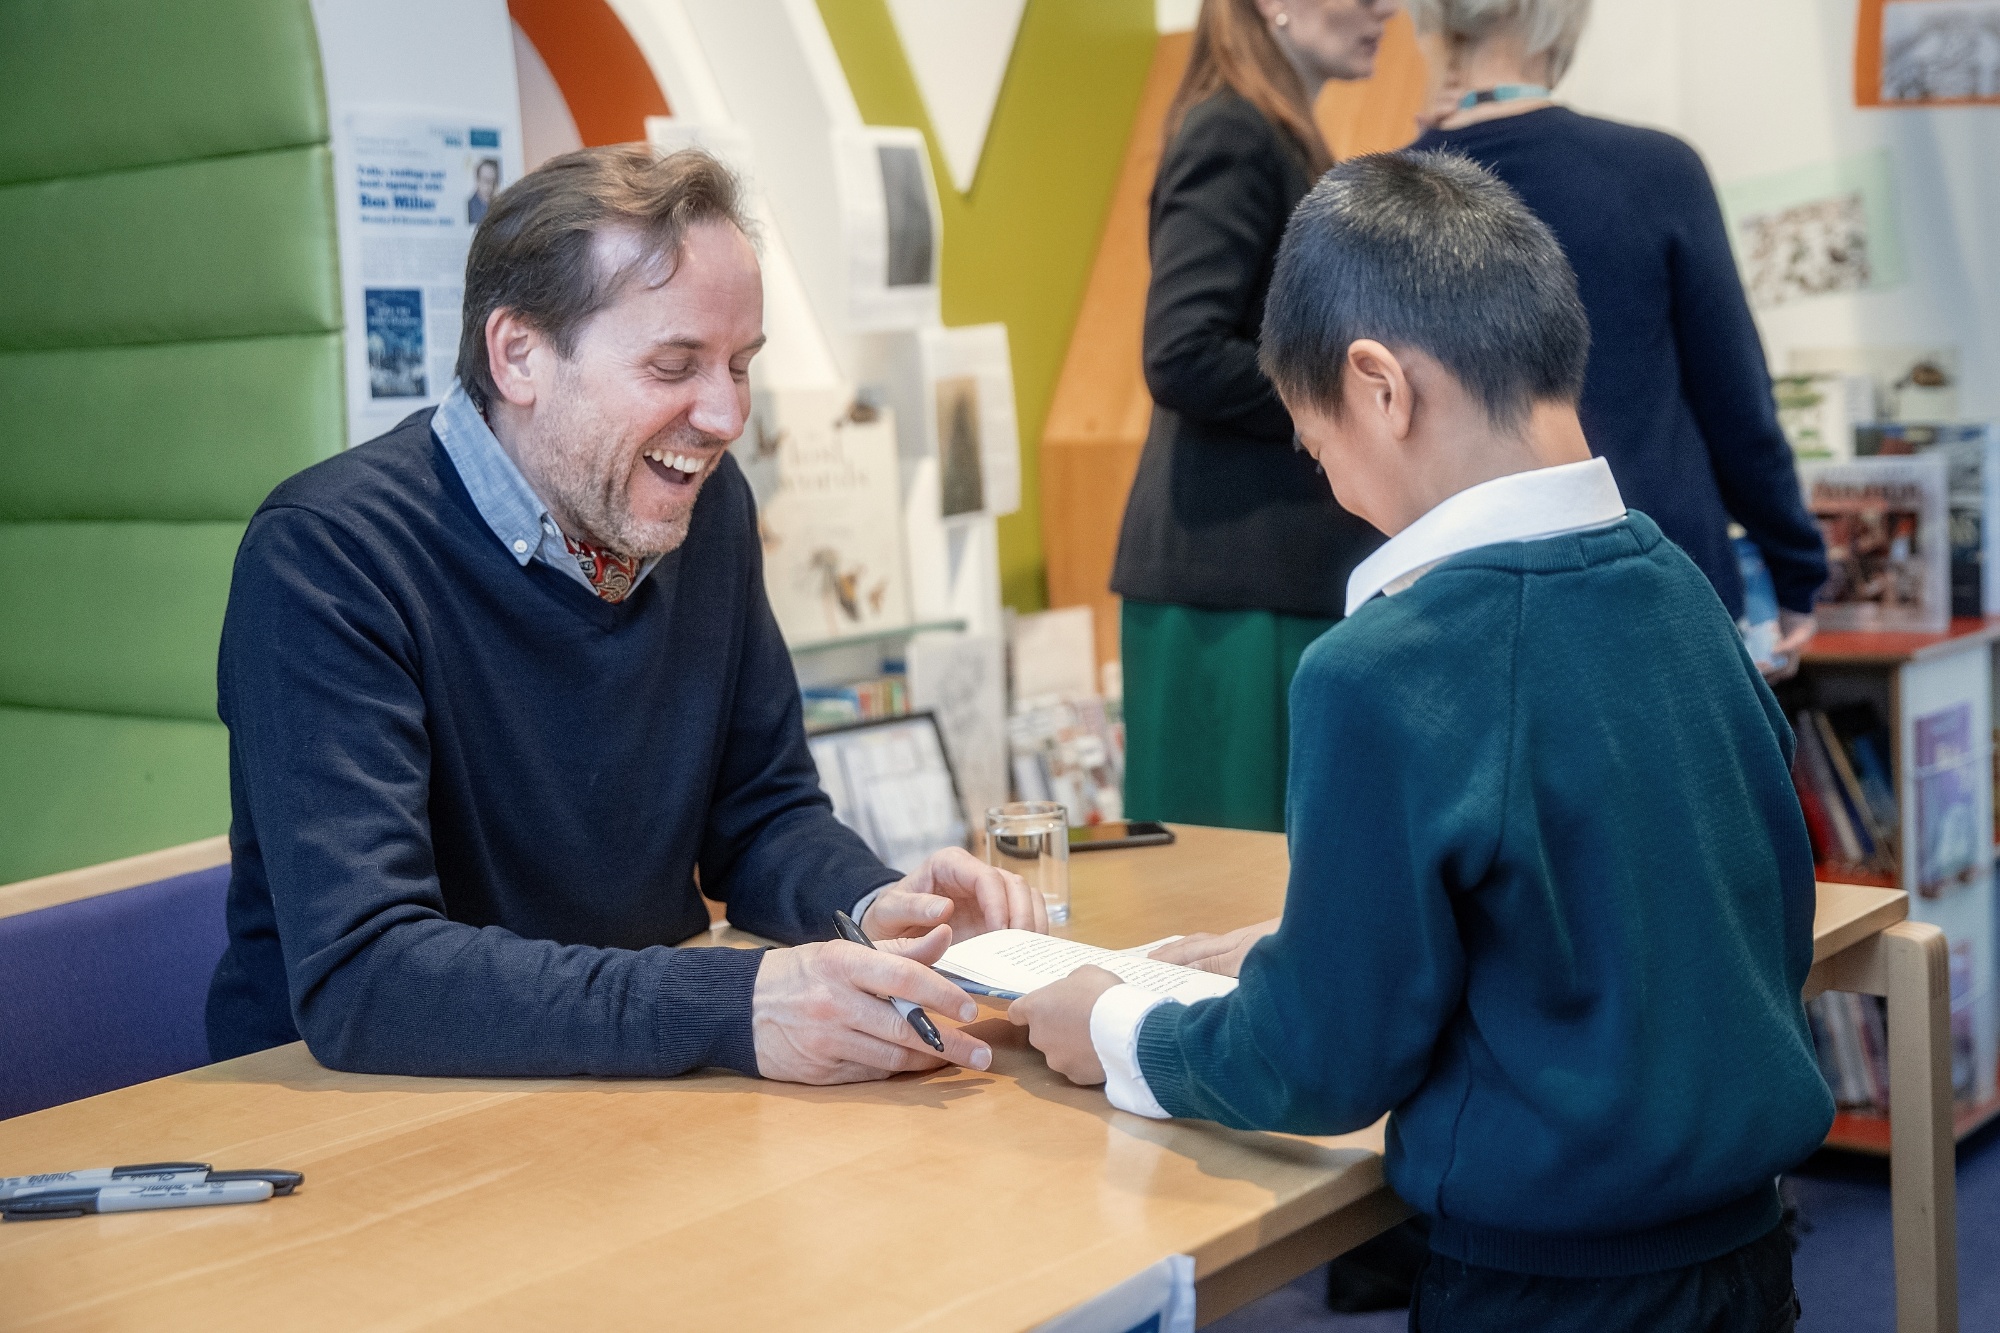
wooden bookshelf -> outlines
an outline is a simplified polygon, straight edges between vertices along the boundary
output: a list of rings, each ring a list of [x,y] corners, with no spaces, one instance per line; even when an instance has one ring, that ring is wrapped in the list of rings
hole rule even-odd
[[[1886,1157],[1890,1149],[1890,1120],[1887,1115],[1859,1110],[1843,1110],[1838,1112],[1825,1141],[1825,1147],[1846,1151]],[[1954,1106],[1954,1140],[1961,1141],[2000,1116],[2000,1092],[1991,1097],[1977,1102],[1961,1102]]]
[[[1895,875],[1838,864],[1824,864],[1816,870],[1820,880],[1909,889],[1911,919],[1938,925],[1956,947],[1973,951],[1974,1058],[1989,1069],[1999,1067],[1995,1029],[2000,1026],[2000,981],[1996,981],[1993,858],[1986,860],[1986,873],[1928,896],[1917,893],[1918,786],[1915,720],[1962,703],[1970,705],[1973,747],[1987,756],[1979,765],[1975,815],[1986,825],[1976,831],[1977,845],[1994,848],[1991,739],[1994,720],[1995,647],[2000,644],[2000,617],[1955,618],[1944,633],[1822,631],[1806,650],[1797,684],[1779,686],[1789,717],[1801,707],[1828,708],[1849,702],[1869,702],[1877,708],[1889,732],[1888,763],[1899,803],[1898,862]],[[1859,1110],[1839,1112],[1826,1141],[1829,1148],[1886,1156],[1890,1141],[1889,1116]],[[1960,1102],[1954,1109],[1954,1137],[1960,1139],[2000,1117],[2000,1084],[1998,1080],[1984,1096]]]
[[[2000,642],[2000,616],[1954,618],[1944,633],[1824,631],[1816,635],[1803,654],[1804,666],[1822,665],[1891,666],[1914,660],[1927,660],[1961,651],[1978,643]]]

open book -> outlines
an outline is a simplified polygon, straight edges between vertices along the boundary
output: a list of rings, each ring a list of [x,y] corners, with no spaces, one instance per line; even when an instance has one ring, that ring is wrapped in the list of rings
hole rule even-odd
[[[972,992],[1011,999],[1048,985],[1084,965],[1094,965],[1112,972],[1126,982],[1183,1003],[1224,995],[1237,988],[1237,980],[1195,969],[1149,959],[1138,953],[1114,951],[1024,930],[1004,929],[974,937],[949,947],[935,967]]]

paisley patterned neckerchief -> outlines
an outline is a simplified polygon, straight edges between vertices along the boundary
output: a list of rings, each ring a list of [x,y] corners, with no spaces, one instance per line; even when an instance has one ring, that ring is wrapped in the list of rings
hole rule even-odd
[[[636,557],[625,557],[571,537],[564,533],[565,548],[577,559],[584,574],[599,597],[609,603],[620,603],[630,595],[638,575],[640,562]]]

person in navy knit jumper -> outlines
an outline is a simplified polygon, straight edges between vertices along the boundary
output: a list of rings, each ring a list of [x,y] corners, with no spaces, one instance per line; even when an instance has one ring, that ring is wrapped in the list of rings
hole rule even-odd
[[[1505,185],[1465,157],[1409,152],[1351,160],[1325,176],[1294,213],[1279,254],[1263,327],[1262,361],[1341,502],[1391,536],[1348,580],[1347,617],[1308,648],[1294,684],[1287,824],[1292,870],[1282,919],[1155,953],[1241,975],[1237,991],[1192,1005],[1172,1004],[1091,967],[1016,1002],[1010,1014],[1059,1073],[1106,1089],[1121,1110],[1302,1134],[1349,1133],[1387,1114],[1389,1183],[1431,1226],[1410,1323],[1424,1333],[1470,1330],[1776,1330],[1792,1328],[1797,1312],[1775,1178],[1816,1149],[1833,1118],[1799,996],[1811,963],[1815,892],[1809,843],[1789,777],[1794,736],[1710,583],[1649,517],[1627,508],[1605,460],[1591,457],[1575,410],[1590,333],[1556,238]]]
[[[1743,289],[1714,187],[1697,150],[1671,134],[1578,113],[1551,101],[1588,16],[1589,0],[1413,0],[1411,7],[1431,79],[1430,127],[1412,147],[1463,153],[1507,183],[1554,233],[1576,273],[1593,340],[1578,411],[1593,451],[1607,460],[1622,492],[1701,567],[1734,617],[1743,611],[1743,580],[1727,534],[1731,520],[1741,525],[1764,559],[1779,601],[1783,641],[1770,678],[1791,675],[1812,632],[1814,597],[1828,572],[1822,538],[1803,502],[1788,442],[1780,429],[1764,350]]]
[[[302,1039],[322,1064],[349,1071],[429,1075],[662,1077],[710,1067],[810,1084],[853,1081],[952,1062],[987,1068],[991,1049],[950,1022],[934,1052],[883,998],[895,995],[964,1021],[972,1000],[930,967],[953,937],[998,927],[1047,928],[1040,894],[954,848],[902,875],[833,817],[806,744],[798,685],[765,592],[751,489],[727,452],[749,410],[748,365],[763,343],[761,276],[731,174],[708,155],[625,144],[553,158],[494,199],[469,250],[457,383],[439,407],[282,483],[252,518],[236,559],[218,662],[219,711],[228,728],[232,803],[228,946],[211,983],[206,1026],[216,1060]],[[726,903],[733,924],[795,947],[756,951],[674,946],[707,935],[706,897]],[[836,910],[856,916],[882,949],[831,939]]]

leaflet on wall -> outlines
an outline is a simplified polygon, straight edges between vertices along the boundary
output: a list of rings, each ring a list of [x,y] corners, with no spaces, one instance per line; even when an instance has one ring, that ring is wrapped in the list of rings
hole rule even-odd
[[[342,119],[336,157],[344,235],[354,239],[343,247],[348,322],[364,336],[348,340],[349,442],[359,442],[389,429],[409,413],[441,399],[452,381],[459,341],[464,268],[473,231],[506,181],[501,128],[444,112],[385,110],[355,111]]]
[[[929,327],[919,333],[924,379],[930,401],[929,452],[940,460],[941,516],[947,519],[981,513],[997,516],[1016,512],[1020,505],[1019,441],[1007,330],[1002,323],[951,328]]]
[[[1895,630],[1938,633],[1948,628],[1950,605],[1946,459],[1934,455],[1926,457],[1857,459],[1846,463],[1801,463],[1799,471],[1807,505],[1820,528],[1827,550],[1829,574],[1814,610],[1822,627],[1831,630]]]
[[[849,276],[849,320],[855,330],[913,329],[938,320],[942,216],[922,131],[907,128],[869,126],[834,132],[833,147]]]
[[[1888,150],[1878,150],[1835,161],[1737,182],[1721,190],[1733,242],[1752,305],[1769,309],[1801,298],[1889,287],[1903,280],[1903,263],[1896,225]]]
[[[900,515],[894,414],[830,390],[787,390],[757,394],[751,421],[732,450],[749,479],[757,501],[767,595],[786,642],[794,648],[907,625],[910,617]]]

